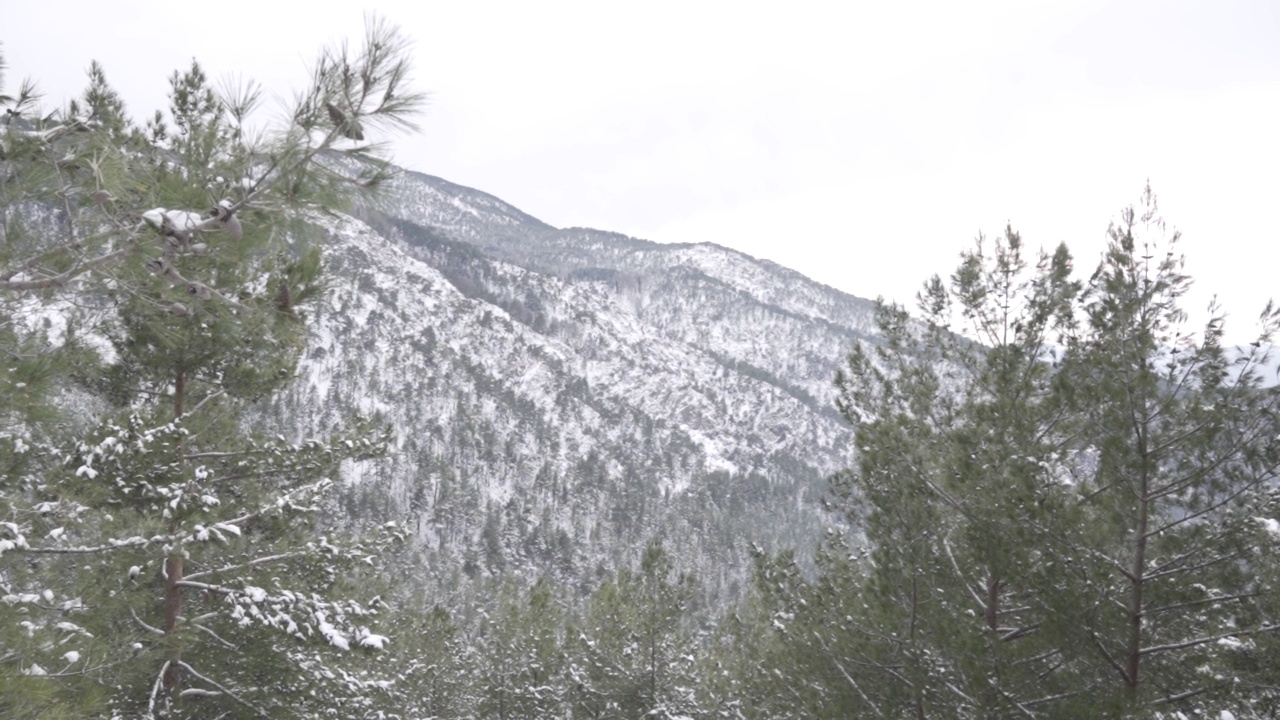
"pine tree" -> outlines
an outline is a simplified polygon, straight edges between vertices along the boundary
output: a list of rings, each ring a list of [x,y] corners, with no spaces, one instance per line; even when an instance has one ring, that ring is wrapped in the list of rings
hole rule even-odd
[[[868,610],[844,615],[872,640],[856,644],[862,651],[843,657],[836,646],[823,650],[864,704],[883,716],[991,716],[1028,709],[1047,701],[1064,682],[1054,655],[1046,652],[1037,631],[1044,619],[1041,546],[1059,519],[1064,499],[1054,475],[1064,416],[1052,392],[1054,346],[1072,326],[1072,304],[1079,290],[1065,246],[1031,264],[1024,257],[1021,236],[1010,229],[989,248],[981,237],[948,282],[933,277],[919,296],[922,319],[914,320],[900,307],[881,305],[877,317],[886,342],[877,348],[856,347],[838,378],[840,411],[858,427],[859,467],[832,478],[836,499],[870,543],[869,569],[861,591]],[[855,578],[834,553],[829,555],[834,574]],[[849,667],[880,668],[858,681]],[[890,679],[891,692],[869,692]]]
[[[579,626],[569,628],[571,705],[574,718],[641,717],[670,718],[693,713],[696,708],[693,642],[685,626],[686,612],[693,597],[694,580],[685,573],[674,577],[671,561],[659,541],[649,543],[636,571],[624,567],[597,589]]]
[[[477,709],[480,715],[499,719],[535,717],[552,717],[562,714],[564,687],[563,675],[564,663],[561,637],[564,616],[549,580],[541,578],[526,590],[522,590],[510,579],[504,580],[497,594],[497,607],[483,619],[480,652],[483,659],[478,683],[481,696]]]
[[[1059,390],[1078,422],[1073,444],[1077,470],[1074,480],[1084,519],[1061,537],[1056,549],[1073,563],[1079,581],[1071,592],[1059,594],[1064,639],[1088,651],[1090,692],[1127,713],[1146,714],[1165,708],[1191,714],[1231,710],[1238,717],[1251,717],[1256,695],[1225,669],[1262,637],[1280,630],[1274,589],[1266,582],[1267,558],[1277,539],[1270,533],[1280,456],[1276,418],[1280,394],[1264,384],[1270,343],[1280,323],[1280,311],[1270,304],[1261,314],[1259,335],[1251,345],[1230,352],[1224,345],[1224,318],[1216,308],[1201,333],[1189,331],[1181,301],[1191,283],[1177,249],[1178,234],[1168,232],[1149,188],[1138,209],[1127,209],[1110,232],[1110,243],[1083,299],[1084,326],[1068,347]]]
[[[746,598],[720,621],[698,674],[700,704],[711,717],[734,718],[796,718],[820,716],[859,716],[825,681],[838,672],[829,656],[814,652],[815,632],[824,640],[838,633],[839,615],[810,601],[826,596],[858,602],[858,593],[806,583],[791,551],[771,557],[756,545],[753,549],[755,583]],[[838,576],[825,568],[819,577],[824,582],[836,580]]]
[[[315,520],[342,462],[378,451],[379,434],[355,424],[344,436],[298,443],[251,430],[255,404],[289,382],[305,337],[305,311],[321,290],[319,253],[309,242],[323,210],[378,186],[388,166],[360,141],[366,128],[405,123],[422,97],[406,88],[406,45],[392,29],[373,21],[363,49],[325,52],[285,128],[259,133],[247,125],[259,94],[252,88],[215,91],[198,64],[171,78],[170,111],[135,126],[96,63],[83,102],[40,118],[31,99],[14,99],[3,137],[0,299],[9,311],[0,339],[12,363],[0,381],[43,392],[1,407],[10,428],[0,439],[4,525],[0,527],[0,576],[6,600],[0,633],[17,638],[0,657],[0,672],[24,692],[5,694],[6,709],[44,717],[61,706],[125,715],[313,716],[335,711],[358,718],[387,686],[375,678],[365,656],[389,641],[368,627],[385,607],[375,598],[357,598],[361,569],[400,535],[393,525],[360,542],[327,535]]]
[[[1257,341],[1233,356],[1223,346],[1223,319],[1216,315],[1198,337],[1186,331],[1179,302],[1189,283],[1148,190],[1140,213],[1128,209],[1088,287],[1071,278],[1071,258],[1063,246],[1031,267],[1022,258],[1022,240],[1009,229],[989,254],[982,243],[965,255],[949,284],[933,278],[919,296],[921,317],[913,320],[901,307],[880,305],[881,346],[855,348],[839,378],[840,410],[857,426],[858,466],[833,478],[833,500],[865,534],[866,556],[834,548],[823,556],[819,581],[798,584],[775,597],[775,607],[789,614],[786,643],[820,666],[802,697],[862,717],[1158,716],[1174,712],[1252,717],[1275,700],[1274,688],[1255,673],[1277,630],[1273,522],[1277,459],[1276,390],[1264,386],[1261,372],[1280,313],[1268,306]]]
[[[388,708],[388,713],[398,713],[405,717],[443,719],[473,717],[475,677],[473,648],[461,632],[451,613],[439,604],[428,606],[426,598],[419,595],[407,598],[396,612],[397,639],[393,647],[394,656],[390,662],[395,669],[395,684],[396,696]]]

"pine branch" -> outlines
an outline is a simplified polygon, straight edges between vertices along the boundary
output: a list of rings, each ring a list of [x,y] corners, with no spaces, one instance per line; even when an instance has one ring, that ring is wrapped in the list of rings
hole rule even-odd
[[[134,620],[144,629],[153,634],[162,636],[166,634],[164,631],[149,624],[142,620],[137,614],[135,610],[131,606],[130,613]]]
[[[984,597],[979,593],[966,581],[964,581],[964,574],[961,570],[957,561],[952,551],[949,540],[943,537],[943,545],[951,564],[962,584],[969,593],[980,611],[985,608],[986,601]]]
[[[999,638],[1002,641],[1013,641],[1027,636],[1034,633],[1041,627],[1042,623],[1036,623],[1022,628],[999,628],[1000,633]]]
[[[833,654],[828,653],[828,657],[839,671],[841,675],[866,703],[881,717],[885,717],[884,713],[879,706],[866,695],[856,681],[845,669]]]
[[[333,483],[329,480],[326,479],[295,488],[281,495],[276,502],[271,503],[252,512],[246,513],[230,520],[222,521],[222,525],[238,525],[269,512],[283,508],[295,496],[307,492],[315,492],[328,487]]]
[[[308,553],[304,551],[297,551],[258,558],[242,563],[221,568],[202,571],[196,573],[188,574],[185,579],[188,581],[200,577],[210,575],[220,574],[268,563],[300,557],[307,555]]]
[[[155,718],[156,702],[164,683],[165,674],[169,671],[171,663],[167,659],[163,664],[153,686],[149,700],[147,718]]]
[[[1143,615],[1149,616],[1168,611],[1183,609],[1209,604],[1214,604],[1256,597],[1262,594],[1257,592],[1251,592],[1242,594],[1205,598],[1198,600],[1179,603],[1146,610]]]
[[[98,256],[93,259],[82,262],[74,267],[57,275],[31,280],[10,280],[0,281],[0,291],[8,291],[19,292],[51,289],[64,286],[84,273],[97,267],[103,266],[116,261],[128,254],[137,250],[137,247],[127,247]]]
[[[1046,704],[1073,697],[1080,695],[1080,691],[1068,692],[1024,702],[1023,704],[1028,707]]]
[[[198,403],[185,413],[184,416],[189,416],[198,412],[205,404],[217,399],[225,394],[225,390],[218,390],[201,399]],[[198,458],[200,455],[188,455],[183,458],[187,460]],[[193,437],[188,439],[194,439],[194,435]]]
[[[1215,557],[1200,563],[1183,567],[1170,567],[1175,561],[1170,561],[1163,564],[1144,576],[1144,580],[1153,580],[1209,567],[1219,563],[1236,559],[1246,554],[1245,550]],[[1200,550],[1190,553],[1184,554],[1181,559],[1187,558]]]
[[[1129,677],[1126,671],[1112,656],[1107,650],[1096,633],[1090,630],[1089,634],[1090,638],[1108,664],[1112,666],[1121,676],[1123,680],[1127,683],[1129,682]]]
[[[233,451],[212,451],[193,453],[182,456],[185,461],[208,459],[221,459],[267,453],[270,450],[258,449],[253,450]],[[191,412],[199,408],[198,404]],[[214,394],[220,395],[223,391]]]
[[[224,639],[212,630],[204,626],[197,623],[192,622],[187,624],[208,635],[220,644],[229,649],[234,650],[239,650],[238,646]]]
[[[272,716],[264,710],[246,700],[219,683],[201,674],[184,661],[177,661],[178,666],[187,671],[190,675],[203,682],[210,685],[266,720],[271,720]]]
[[[1238,458],[1240,452],[1243,448],[1256,444],[1257,438],[1241,433],[1236,433],[1237,441],[1225,451],[1219,454],[1215,460],[1207,465],[1198,465],[1189,473],[1173,480],[1153,490],[1149,495],[1149,499],[1161,499],[1185,489],[1197,479],[1205,477],[1224,466],[1231,461]],[[1268,467],[1259,478],[1248,484],[1247,490],[1265,481],[1266,477],[1274,476],[1274,467]]]
[[[220,585],[215,585],[197,582],[193,582],[187,579],[175,581],[175,586],[188,588],[226,595],[234,595],[243,591]]]
[[[0,273],[0,281],[9,281],[16,275],[36,267],[40,263],[62,253],[77,252],[83,249],[85,243],[79,239],[50,248],[35,255],[15,267]]]
[[[1183,701],[1206,693],[1214,688],[1206,686],[1192,690],[1158,699],[1152,702],[1152,705],[1156,705],[1169,704]]]
[[[111,551],[149,545],[149,544],[171,542],[175,536],[155,536],[149,539],[137,538],[106,545],[85,547],[57,548],[44,547],[40,548],[30,547],[13,549],[7,552],[25,552],[35,554],[88,554]]]
[[[1156,653],[1191,648],[1228,638],[1246,636],[1280,631],[1280,624],[1275,625],[1268,625],[1246,630],[1238,630],[1176,643],[1148,647],[1140,650],[1139,654],[1143,656]]]
[[[1015,698],[1007,691],[995,684],[994,679],[991,679],[990,686],[1002,697],[1026,717],[1031,718],[1037,717],[1037,714],[1031,710],[1026,705]]]

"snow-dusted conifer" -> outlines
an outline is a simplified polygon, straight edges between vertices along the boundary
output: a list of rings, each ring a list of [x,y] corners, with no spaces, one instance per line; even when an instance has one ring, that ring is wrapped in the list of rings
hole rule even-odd
[[[4,523],[0,528],[1,634],[18,638],[0,657],[9,708],[44,718],[72,708],[122,715],[362,716],[390,689],[369,658],[394,641],[376,631],[383,604],[357,593],[359,575],[400,532],[393,524],[361,541],[327,535],[317,516],[344,460],[379,451],[379,434],[357,424],[340,437],[300,442],[251,430],[253,404],[288,382],[302,346],[306,306],[321,290],[319,254],[307,241],[314,213],[377,185],[387,165],[329,123],[324,103],[339,101],[370,128],[404,123],[422,97],[406,88],[405,44],[394,31],[374,21],[362,50],[325,52],[287,127],[249,131],[256,91],[214,91],[198,64],[171,79],[171,111],[133,126],[96,63],[83,102],[41,118],[30,100],[12,99],[0,163],[0,299],[6,311],[0,338],[7,361],[0,381],[28,391],[0,400],[6,423],[0,442]]]
[[[564,612],[549,580],[542,578],[524,591],[509,577],[500,586],[495,599],[495,608],[484,617],[480,629],[477,712],[482,716],[502,719],[563,716],[564,685],[564,661],[560,635],[564,624]]]
[[[674,718],[694,714],[697,704],[695,682],[693,675],[695,646],[685,624],[694,592],[694,578],[684,573],[676,574],[669,557],[659,541],[649,543],[636,570],[621,568],[615,576],[605,581],[591,598],[582,622],[568,629],[570,703],[574,716],[593,717],[643,716],[657,718]]]
[[[1276,698],[1257,670],[1277,631],[1272,519],[1277,465],[1276,390],[1264,386],[1261,372],[1280,313],[1268,306],[1257,342],[1231,353],[1223,345],[1222,319],[1215,316],[1199,335],[1188,332],[1179,302],[1190,282],[1148,190],[1140,210],[1126,210],[1088,287],[1074,280],[1065,247],[1043,257],[1033,270],[1021,258],[1021,240],[1009,231],[990,254],[982,245],[966,254],[948,286],[935,277],[920,295],[921,319],[882,304],[878,318],[887,342],[875,348],[856,348],[839,380],[841,410],[858,428],[859,467],[834,477],[835,498],[869,542],[865,556],[832,551],[819,558],[823,577],[776,597],[774,606],[789,616],[778,631],[822,680],[803,685],[798,697],[855,715],[925,717],[1219,715],[1253,717]]]
[[[1070,446],[1074,456],[1072,481],[1082,518],[1050,545],[1056,562],[1071,565],[1066,575],[1077,579],[1052,597],[1062,643],[1082,665],[1081,687],[1098,702],[1131,713],[1180,712],[1186,715],[1261,717],[1263,706],[1275,707],[1277,694],[1270,682],[1246,671],[1260,645],[1271,644],[1280,628],[1280,605],[1270,581],[1278,538],[1268,530],[1276,515],[1275,496],[1280,460],[1277,419],[1280,395],[1269,382],[1271,344],[1280,325],[1280,310],[1269,304],[1259,316],[1260,331],[1252,343],[1235,349],[1227,346],[1224,318],[1216,306],[1203,329],[1189,328],[1182,300],[1191,283],[1177,246],[1178,234],[1167,229],[1149,187],[1138,207],[1125,210],[1110,231],[1110,243],[1084,294],[1082,329],[1070,340],[1058,387],[1067,411],[1076,417]]]

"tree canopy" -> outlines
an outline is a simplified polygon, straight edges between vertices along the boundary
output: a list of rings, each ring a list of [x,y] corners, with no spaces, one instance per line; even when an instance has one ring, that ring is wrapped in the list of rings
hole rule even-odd
[[[386,602],[359,592],[358,580],[401,533],[393,523],[365,538],[337,534],[317,517],[339,477],[339,463],[380,452],[381,433],[356,419],[336,438],[283,438],[255,425],[255,408],[290,380],[305,340],[306,309],[323,289],[320,249],[325,210],[345,207],[388,177],[389,161],[364,135],[410,123],[423,97],[407,86],[407,43],[392,27],[373,19],[361,47],[324,50],[282,125],[253,125],[261,94],[257,86],[215,88],[198,62],[170,77],[170,108],[135,123],[95,62],[84,95],[53,111],[42,110],[34,82],[1,100],[7,111],[0,132],[0,455],[0,676],[6,689],[0,707],[5,717],[164,716],[316,717],[340,708],[350,718],[374,712],[389,683],[371,658],[388,640],[373,630]]]
[[[947,281],[935,276],[923,286],[914,318],[898,305],[881,304],[878,315],[884,344],[856,346],[837,379],[840,411],[857,427],[858,463],[833,478],[832,502],[860,536],[852,547],[840,540],[823,552],[819,581],[783,584],[766,592],[786,621],[777,623],[781,658],[796,657],[797,674],[788,680],[809,707],[860,717],[1270,717],[1280,701],[1266,658],[1274,657],[1280,614],[1275,587],[1278,396],[1269,352],[1280,314],[1268,305],[1253,343],[1235,349],[1224,344],[1224,318],[1216,308],[1204,328],[1190,328],[1181,302],[1191,281],[1150,189],[1137,208],[1126,209],[1110,230],[1107,250],[1088,280],[1077,280],[1065,245],[1032,259],[1012,228],[994,242],[980,238]],[[786,567],[766,562],[760,580],[768,584]]]

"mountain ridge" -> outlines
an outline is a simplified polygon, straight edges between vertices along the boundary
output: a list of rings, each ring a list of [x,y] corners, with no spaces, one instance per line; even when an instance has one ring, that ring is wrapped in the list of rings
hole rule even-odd
[[[592,576],[630,562],[652,537],[665,537],[673,554],[707,579],[709,597],[732,597],[745,582],[751,546],[809,548],[832,520],[820,506],[828,475],[852,461],[852,429],[834,412],[832,377],[853,342],[875,342],[871,302],[822,285],[786,268],[713,243],[667,245],[591,229],[557,229],[487,193],[416,172],[397,178],[377,213],[328,219],[323,249],[333,289],[312,315],[311,341],[294,384],[267,412],[298,436],[338,425],[351,411],[369,415],[395,429],[389,455],[358,469],[342,500],[355,518],[405,517],[417,531],[418,552],[434,576],[497,574],[515,569],[555,573],[572,586],[586,589]]]
[[[708,248],[740,257],[750,262],[763,266],[772,272],[782,274],[793,280],[842,297],[850,302],[871,305],[871,301],[809,277],[768,258],[757,257],[743,251],[711,241],[666,243],[633,236],[619,232],[577,225],[556,227],[487,192],[423,172],[405,170],[402,176],[418,179],[434,187],[442,186],[467,194],[476,195],[510,210],[513,214],[526,219],[545,230],[557,233],[585,233],[595,236],[610,236],[631,244],[642,245],[644,249],[669,250]]]

